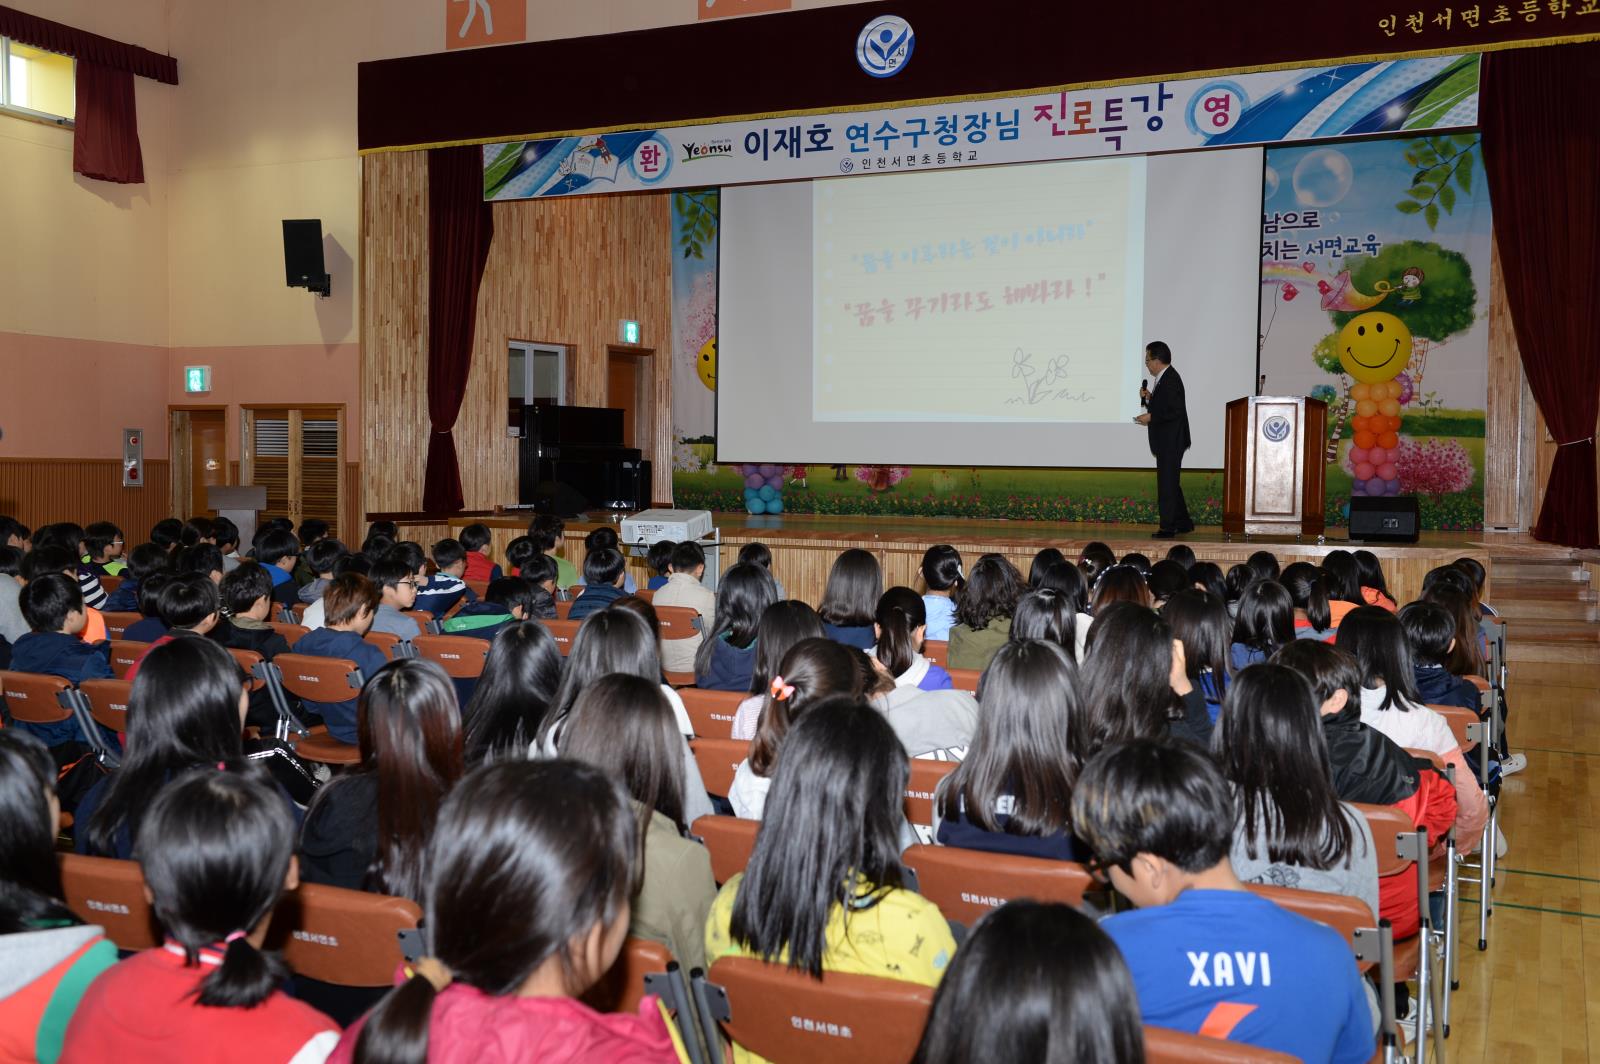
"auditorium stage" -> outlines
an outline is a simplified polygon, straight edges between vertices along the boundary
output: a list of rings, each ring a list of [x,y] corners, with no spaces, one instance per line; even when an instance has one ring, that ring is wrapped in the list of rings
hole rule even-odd
[[[876,553],[884,567],[886,584],[918,587],[920,559],[928,545],[947,542],[960,550],[969,563],[985,552],[1001,553],[1025,571],[1034,553],[1052,545],[1073,559],[1085,544],[1099,539],[1118,554],[1141,550],[1154,561],[1164,556],[1172,541],[1151,540],[1149,526],[907,517],[803,515],[754,515],[720,511],[713,516],[723,544],[721,565],[730,566],[739,548],[752,541],[764,542],[774,554],[774,572],[790,595],[814,603],[819,602],[832,559],[845,548],[859,547]],[[1402,602],[1417,596],[1426,571],[1465,555],[1476,557],[1492,571],[1492,556],[1572,557],[1568,549],[1537,543],[1526,536],[1477,532],[1426,532],[1417,544],[1351,544],[1338,529],[1322,543],[1285,537],[1224,538],[1219,527],[1205,527],[1181,538],[1200,558],[1227,567],[1262,549],[1271,550],[1284,564],[1301,560],[1317,563],[1332,549],[1370,549],[1382,560],[1391,589]],[[505,543],[524,532],[532,515],[506,512],[492,515],[462,515],[447,520],[448,534],[457,536],[464,525],[480,520],[493,530],[495,557],[503,559]],[[581,567],[585,533],[605,522],[568,520],[564,555]],[[641,583],[648,575],[642,557],[629,559],[630,568]]]

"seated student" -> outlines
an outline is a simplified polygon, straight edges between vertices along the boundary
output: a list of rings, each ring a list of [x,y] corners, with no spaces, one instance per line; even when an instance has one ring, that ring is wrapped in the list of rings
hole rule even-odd
[[[1248,587],[1261,578],[1257,576],[1255,570],[1246,564],[1236,564],[1229,567],[1224,576],[1224,582],[1226,591],[1225,598],[1229,605],[1230,615],[1237,617],[1240,607],[1241,598]]]
[[[300,558],[300,545],[293,533],[279,529],[273,529],[260,536],[255,549],[256,560],[266,568],[274,584],[273,600],[285,606],[290,606],[299,601],[299,585],[295,583],[292,574]]]
[[[706,630],[692,662],[697,687],[714,690],[745,691],[750,689],[757,650],[757,638],[762,617],[777,600],[776,587],[768,571],[752,563],[739,563],[723,574],[717,590],[713,624]]]
[[[99,582],[98,576],[83,559],[87,557],[86,533],[82,527],[70,522],[61,522],[41,528],[34,536],[34,551],[57,548],[66,552],[70,559],[68,568],[80,587],[86,606],[95,609],[102,609],[109,596]]]
[[[453,616],[445,620],[441,627],[445,634],[471,636],[492,641],[501,630],[519,621],[527,620],[533,604],[533,590],[528,581],[520,577],[501,577],[489,583],[484,600],[465,606]]]
[[[1374,1020],[1353,955],[1340,934],[1246,890],[1228,859],[1236,815],[1227,782],[1205,754],[1179,743],[1140,740],[1106,750],[1086,765],[1073,800],[1073,816],[1115,889],[1139,908],[1107,917],[1100,925],[1121,950],[1132,974],[1144,1023],[1284,1052],[1304,1060],[1362,1064],[1375,1054]]]
[[[177,575],[164,569],[155,571],[139,582],[137,610],[142,618],[126,628],[121,638],[125,641],[150,643],[164,635],[168,626],[160,616],[159,605],[161,590]]]
[[[762,820],[766,799],[779,763],[780,747],[794,724],[812,707],[835,695],[857,700],[862,694],[862,675],[848,649],[828,639],[807,639],[795,645],[783,659],[771,683],[747,757],[737,767],[728,798],[736,816],[746,819]]]
[[[500,578],[503,574],[499,565],[493,562],[490,553],[491,532],[483,523],[474,523],[463,527],[459,538],[466,557],[465,580],[487,583]]]
[[[1354,608],[1369,605],[1363,592],[1360,566],[1352,553],[1340,549],[1331,551],[1324,559],[1321,567],[1330,603],[1330,613],[1333,624],[1337,628],[1345,614]]]
[[[907,888],[901,862],[904,794],[909,766],[903,749],[883,716],[868,706],[840,697],[813,708],[787,735],[762,827],[746,870],[728,879],[715,900],[704,932],[708,964],[728,956],[754,958],[818,978],[825,972],[860,974],[937,986],[957,949],[947,922],[934,904]],[[736,1044],[735,1061],[759,1059]]]
[[[354,552],[345,552],[333,566],[332,577],[336,579],[341,576],[352,573],[364,576],[370,576],[371,564],[364,554]],[[315,601],[310,603],[300,618],[300,624],[309,629],[316,630],[324,625],[324,600],[320,597]],[[326,585],[321,591],[325,595]]]
[[[1152,566],[1146,582],[1153,600],[1151,604],[1159,610],[1169,598],[1181,591],[1192,588],[1186,567],[1171,559],[1163,559]]]
[[[1202,749],[1209,748],[1213,726],[1203,692],[1189,679],[1183,644],[1174,639],[1171,626],[1155,610],[1129,602],[1116,602],[1097,612],[1089,637],[1086,660],[1080,674],[1085,723],[1072,738],[1074,753],[1082,763],[1107,744],[1137,738],[1182,737]]]
[[[1234,790],[1237,813],[1231,855],[1234,872],[1245,882],[1343,894],[1364,901],[1376,920],[1380,912],[1376,848],[1369,824],[1359,811],[1337,800],[1326,747],[1320,736],[1319,706],[1306,680],[1293,670],[1277,663],[1247,666],[1229,689],[1213,739],[1212,753]]]
[[[1476,587],[1470,575],[1457,564],[1435,568],[1425,577],[1420,599],[1441,606],[1455,618],[1457,623],[1457,641],[1446,666],[1457,675],[1485,675],[1489,652],[1487,635],[1483,629],[1483,614]]]
[[[563,590],[581,584],[583,578],[574,565],[559,553],[563,542],[564,524],[561,518],[553,515],[539,515],[529,524],[528,535],[539,552],[554,558],[557,564],[557,584]]]
[[[1462,851],[1470,853],[1489,816],[1487,801],[1480,787],[1476,770],[1469,765],[1447,721],[1435,711],[1419,704],[1413,685],[1413,667],[1405,630],[1397,616],[1379,607],[1365,606],[1350,612],[1341,626],[1336,646],[1354,656],[1362,670],[1362,688],[1359,701],[1361,722],[1391,738],[1401,748],[1431,752],[1455,769],[1456,818],[1457,839]],[[1497,846],[1503,846],[1503,834],[1497,836]]]
[[[334,578],[338,563],[350,552],[338,539],[324,536],[307,549],[302,561],[312,577],[299,588],[297,594],[298,601],[308,604],[319,602],[328,584]]]
[[[875,643],[870,652],[894,680],[895,686],[909,686],[928,691],[952,689],[954,683],[948,671],[923,656],[926,625],[926,613],[922,597],[907,587],[892,587],[879,598],[874,615]]]
[[[117,951],[99,926],[87,925],[63,903],[64,893],[55,846],[62,816],[56,790],[58,769],[43,742],[17,729],[0,729],[0,820],[6,827],[0,834],[0,1059],[9,1062],[56,1061],[65,1029],[90,982],[117,962]]]
[[[179,533],[179,549],[195,546],[201,543],[209,543],[214,544],[215,538],[214,522],[210,518],[203,516],[195,516],[188,519],[183,525]]]
[[[1225,603],[1231,602],[1224,571],[1218,564],[1207,561],[1198,561],[1188,567],[1188,576],[1195,589],[1206,591],[1216,596]],[[1234,615],[1230,609],[1230,619]]]
[[[702,585],[701,581],[705,573],[705,554],[701,546],[691,540],[676,545],[671,559],[670,572],[665,585],[655,593],[651,603],[657,607],[673,606],[693,609],[701,618],[701,630],[691,638],[665,640],[662,644],[662,664],[667,673],[694,671],[696,654],[706,634],[715,630],[717,595]]]
[[[372,566],[368,576],[380,590],[380,599],[371,630],[395,635],[405,642],[414,639],[422,633],[416,622],[402,613],[414,605],[418,589],[415,574],[402,558],[387,557]]]
[[[881,662],[857,648],[846,647],[856,665],[861,681],[861,698],[886,716],[910,758],[954,762],[962,760],[977,728],[979,709],[975,694],[953,688],[923,690],[914,685],[899,685]],[[932,834],[919,827],[929,838]]]
[[[873,617],[877,603],[883,592],[882,570],[875,556],[869,552],[858,548],[851,548],[840,553],[831,567],[818,611],[823,621],[828,638],[865,650],[870,649],[874,642]]]
[[[138,609],[138,594],[141,583],[153,573],[166,570],[171,566],[171,556],[163,549],[152,543],[146,543],[135,547],[129,554],[127,563],[123,571],[121,584],[109,595],[104,609],[108,612],[132,612]]]
[[[1278,580],[1281,574],[1280,563],[1274,554],[1266,550],[1259,550],[1251,554],[1245,564],[1254,572],[1254,579]]]
[[[534,553],[522,568],[521,577],[529,584],[532,596],[528,614],[529,619],[550,620],[558,618],[557,599],[565,594],[557,585],[557,564],[552,556]]]
[[[0,641],[4,641],[8,646],[31,630],[21,612],[19,601],[22,584],[20,577],[23,555],[18,548],[0,545]]]
[[[57,676],[76,684],[84,680],[112,678],[108,642],[87,643],[79,637],[88,619],[81,593],[73,580],[57,571],[31,578],[19,593],[19,606],[31,629],[13,644],[11,667],[14,671]],[[53,748],[86,739],[75,718],[44,725],[17,720],[15,726],[36,736]]]
[[[1377,556],[1370,550],[1357,550],[1353,555],[1356,565],[1362,598],[1366,604],[1379,606],[1393,612],[1398,608],[1396,601],[1388,589],[1381,563]]]
[[[514,576],[522,576],[524,568],[531,558],[539,554],[531,539],[526,536],[519,536],[514,538],[507,544],[506,551],[507,574]]]
[[[297,642],[291,649],[298,654],[351,660],[359,667],[364,681],[372,679],[389,662],[383,652],[363,640],[370,628],[381,597],[378,589],[364,575],[345,573],[330,584],[322,599],[325,626],[312,631]],[[304,702],[305,709],[322,717],[332,738],[354,746],[359,741],[356,697],[334,703]]]
[[[385,556],[396,544],[397,540],[393,537],[376,532],[370,532],[362,543],[359,552],[369,564],[374,564]]]
[[[83,592],[82,572],[71,550],[59,545],[46,545],[34,548],[23,557],[18,572],[19,582],[24,586],[31,580],[42,575],[57,573],[67,576]],[[85,612],[86,622],[80,637],[86,642],[93,643],[108,639],[108,630],[101,611],[87,604],[86,596]]]
[[[749,563],[757,565],[766,570],[772,576],[778,599],[782,600],[787,597],[782,584],[772,572],[773,557],[770,549],[766,544],[759,542],[750,542],[741,547],[736,558],[736,563]]]
[[[1028,571],[1026,583],[1029,590],[1037,589],[1041,584],[1044,571],[1055,564],[1065,564],[1066,560],[1064,554],[1056,547],[1047,547],[1038,550],[1030,562],[1030,567]]]
[[[143,661],[156,649],[178,638],[207,635],[215,628],[221,618],[221,601],[217,586],[199,573],[185,573],[173,577],[161,588],[158,604],[161,619],[168,630],[149,644],[122,678],[131,683],[135,681]]]
[[[630,592],[624,590],[625,578],[625,560],[617,550],[602,547],[587,554],[584,561],[584,590],[574,602],[569,613],[569,619],[580,620],[605,608]]]
[[[184,522],[170,517],[158,521],[152,526],[149,536],[149,541],[154,543],[169,554],[173,553],[178,547],[182,546],[181,537],[185,527]]]
[[[965,585],[961,555],[954,547],[947,544],[938,544],[926,549],[922,560],[920,570],[927,590],[923,597],[927,619],[926,638],[937,641],[948,641],[950,627],[955,623],[955,600]]]
[[[560,741],[560,756],[587,763],[628,787],[643,846],[643,879],[632,905],[630,934],[666,944],[681,966],[705,969],[704,928],[717,891],[707,848],[687,838],[689,823],[684,813],[685,782],[680,748],[682,740],[672,708],[654,681],[631,675],[610,675],[588,686],[574,705]]]
[[[1051,618],[1044,623],[1051,633],[1046,637],[1058,642],[1074,657],[1075,663],[1081,664],[1086,652],[1087,636],[1093,618],[1088,612],[1088,588],[1081,570],[1071,563],[1063,562],[1044,568],[1036,592],[1047,592],[1052,598],[1044,612]],[[1022,611],[1023,596],[1013,617],[1011,638],[1031,638],[1035,636],[1018,636],[1017,627],[1020,622],[1037,627],[1045,618],[1036,612],[1026,623],[1019,615]],[[1030,609],[1039,609],[1047,600],[1038,598]],[[1070,643],[1059,641],[1070,638]]]
[[[467,763],[472,766],[496,759],[525,757],[549,710],[562,677],[563,658],[549,628],[527,620],[504,628],[490,646],[482,673],[461,713]]]
[[[1233,623],[1222,600],[1198,589],[1183,588],[1168,596],[1159,612],[1172,628],[1174,639],[1182,646],[1185,670],[1190,684],[1202,693],[1211,719],[1215,722],[1233,673],[1230,650]]]
[[[1117,557],[1107,544],[1099,541],[1091,541],[1081,551],[1078,566],[1083,573],[1087,583],[1092,587],[1103,571],[1117,564]]]
[[[482,1061],[625,1061],[629,1064],[674,1064],[679,1058],[656,997],[645,997],[636,1015],[597,1013],[579,997],[604,976],[619,955],[628,933],[631,897],[642,867],[638,823],[621,784],[585,764],[564,760],[499,762],[471,772],[443,803],[429,855],[427,924],[431,955],[406,968],[407,979],[371,1013],[346,1031],[329,1064],[348,1064],[359,1059]],[[486,937],[485,926],[504,930]]]
[[[232,520],[225,517],[219,517],[213,520],[213,531],[214,543],[222,553],[225,573],[230,572],[245,560],[239,555],[240,535],[238,527]]]
[[[0,515],[0,547],[13,547],[24,553],[31,549],[31,530],[20,522],[8,516]]]
[[[1040,641],[1012,641],[998,651],[984,678],[982,708],[972,740],[959,766],[939,786],[935,800],[934,836],[939,844],[959,848],[1064,860],[1082,860],[1088,855],[1074,837],[1070,815],[1072,789],[1081,764],[1072,754],[1071,737],[1082,717],[1077,670],[1061,645]]]
[[[1456,795],[1448,780],[1425,762],[1419,762],[1386,736],[1362,723],[1360,712],[1361,670],[1353,656],[1321,641],[1298,640],[1279,651],[1272,661],[1297,671],[1310,685],[1317,702],[1334,790],[1342,802],[1394,806],[1407,814],[1414,824],[1427,828],[1430,840],[1442,839],[1456,818]],[[1416,934],[1421,919],[1415,875],[1408,871],[1379,879],[1379,916],[1391,920],[1397,942]]]
[[[460,543],[455,539],[447,538],[434,543],[432,554],[437,571],[418,592],[414,608],[427,611],[439,619],[460,601],[476,602],[476,592],[466,586],[462,578],[466,568],[466,554]]]
[[[66,1032],[61,1064],[119,1060],[322,1060],[337,1042],[339,1030],[332,1020],[279,989],[287,974],[279,958],[262,950],[271,916],[282,894],[299,884],[293,853],[294,824],[275,788],[251,765],[236,759],[220,771],[211,763],[177,778],[157,795],[144,819],[137,855],[155,914],[168,937],[164,946],[143,951],[114,966],[91,985]]]
[[[178,573],[195,573],[206,576],[215,584],[220,585],[225,570],[221,553],[214,544],[203,543],[190,547],[182,548],[175,558],[174,571]]]
[[[317,576],[309,564],[308,554],[312,546],[332,536],[328,521],[312,518],[302,522],[296,530],[296,534],[301,546],[301,557],[294,573],[296,583],[303,587]]]
[[[1135,567],[1122,563],[1117,563],[1099,574],[1094,583],[1089,610],[1092,616],[1116,602],[1130,602],[1143,606],[1153,606],[1155,601],[1144,575]]]
[[[1294,605],[1289,593],[1281,584],[1271,580],[1256,580],[1246,587],[1238,599],[1231,636],[1230,661],[1236,670],[1268,660],[1280,649],[1296,638]]]
[[[591,531],[585,538],[586,554],[602,550],[612,550],[622,554],[619,538],[615,529],[608,526],[604,526]],[[626,594],[633,595],[637,588],[632,576],[627,572],[624,564],[623,582],[622,586]],[[578,579],[578,586],[584,586],[589,582],[586,575]]]
[[[1130,552],[1123,555],[1119,560],[1118,565],[1130,567],[1136,570],[1147,583],[1152,571],[1152,564],[1148,556],[1141,552]]]
[[[125,547],[125,539],[121,529],[111,522],[95,522],[85,528],[84,542],[86,548],[85,563],[96,576],[120,576],[126,567],[122,559]]]
[[[762,709],[766,702],[773,677],[781,674],[781,662],[790,649],[803,640],[826,638],[820,616],[807,604],[797,600],[785,600],[773,604],[762,613],[754,645],[756,653],[748,690],[749,694],[736,708],[730,738],[745,740],[754,739]]]
[[[1312,639],[1332,643],[1337,635],[1338,621],[1327,589],[1325,575],[1321,569],[1306,562],[1295,562],[1284,569],[1277,581],[1289,592],[1294,609],[1296,639]],[[1348,603],[1340,603],[1339,619],[1356,607]]]
[[[1091,918],[1066,905],[1017,900],[984,915],[970,931],[935,994],[929,1018],[913,1064],[974,1064],[995,1059],[996,1047],[1011,1045],[1017,1059],[1058,1064],[1124,1064],[1145,1059],[1143,1031],[1133,979],[1119,949]]]
[[[1398,618],[1404,630],[1411,654],[1413,670],[1413,689],[1418,701],[1427,705],[1445,705],[1468,709],[1481,716],[1485,713],[1478,688],[1469,681],[1450,672],[1447,663],[1456,642],[1457,621],[1448,611],[1435,603],[1419,601],[1410,603],[1398,611]]]
[[[670,576],[672,555],[677,546],[675,542],[663,539],[649,545],[646,557],[647,566],[657,574],[648,580],[647,589],[653,591],[659,590],[667,584]]]
[[[305,881],[420,900],[427,877],[427,852],[439,806],[463,773],[463,743],[455,688],[437,663],[414,659],[394,662],[367,682],[360,693],[358,715],[359,765],[322,787],[306,815],[299,845],[301,875]]]
[[[1023,591],[1021,575],[1011,563],[998,554],[985,554],[973,567],[955,609],[956,622],[949,632],[948,663],[950,668],[982,671],[1009,637],[1012,614]]]
[[[270,577],[259,563],[251,561],[243,563],[225,576],[221,588],[222,602],[226,615],[214,630],[215,637],[226,647],[255,651],[267,661],[288,650],[288,643],[267,623],[273,608]]]

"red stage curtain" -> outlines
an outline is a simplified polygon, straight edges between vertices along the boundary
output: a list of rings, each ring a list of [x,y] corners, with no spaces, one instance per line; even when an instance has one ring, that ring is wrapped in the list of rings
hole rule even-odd
[[[79,58],[75,70],[76,106],[73,157],[73,171],[87,177],[110,182],[135,184],[144,182],[132,73]]]
[[[468,146],[430,149],[428,163],[429,282],[428,393],[430,428],[422,503],[424,512],[449,513],[462,509],[463,497],[457,454],[451,434],[465,394],[471,362],[478,294],[493,234],[492,206],[483,199],[482,148]]]
[[[1493,195],[1494,230],[1521,357],[1533,394],[1559,447],[1533,534],[1537,539],[1578,548],[1600,547],[1594,434],[1600,414],[1600,304],[1587,290],[1600,271],[1600,121],[1590,104],[1600,98],[1600,45],[1582,44],[1499,52],[1486,56],[1480,106],[1485,165]]]

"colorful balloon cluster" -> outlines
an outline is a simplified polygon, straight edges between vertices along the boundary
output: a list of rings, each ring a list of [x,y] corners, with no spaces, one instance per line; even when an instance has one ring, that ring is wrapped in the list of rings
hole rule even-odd
[[[1401,485],[1396,463],[1400,446],[1401,409],[1411,390],[1410,380],[1404,373],[1391,380],[1373,383],[1358,382],[1351,387],[1350,396],[1355,405],[1355,413],[1351,419],[1352,443],[1347,455],[1347,467],[1352,474],[1354,495],[1391,496],[1399,494]]]
[[[783,465],[765,464],[741,464],[737,467],[744,479],[744,498],[747,511],[752,515],[783,513],[782,491],[787,467]]]

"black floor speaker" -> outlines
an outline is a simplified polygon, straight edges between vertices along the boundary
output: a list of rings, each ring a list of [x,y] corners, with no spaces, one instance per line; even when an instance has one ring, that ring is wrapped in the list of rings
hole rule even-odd
[[[1349,539],[1377,543],[1416,543],[1419,537],[1420,525],[1418,502],[1416,496],[1374,497],[1354,496],[1350,499]]]

